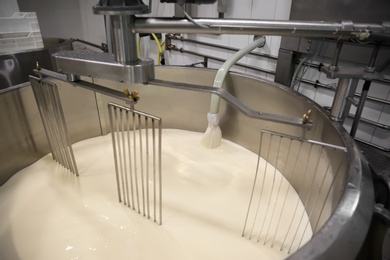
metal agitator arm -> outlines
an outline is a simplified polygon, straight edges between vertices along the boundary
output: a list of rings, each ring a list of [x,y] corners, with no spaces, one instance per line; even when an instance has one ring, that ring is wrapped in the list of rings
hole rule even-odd
[[[137,55],[136,33],[193,33],[214,34],[281,35],[315,37],[338,39],[365,39],[373,33],[377,34],[390,35],[390,23],[367,24],[355,23],[350,21],[334,22],[306,21],[249,20],[227,19],[195,19],[191,21],[184,19],[156,18],[141,18],[134,15],[149,13],[149,8],[138,0],[134,0],[139,4],[133,6],[115,5],[102,1],[93,8],[95,14],[104,14],[110,22],[110,41],[112,45],[113,54],[81,51],[62,51],[53,55],[59,72],[66,74],[68,81],[78,81],[81,76],[85,76],[129,83],[146,83],[150,82],[156,85],[179,87],[176,83],[171,82],[167,83],[160,80],[155,80],[154,69],[154,62],[149,59],[140,59]],[[289,124],[304,126],[310,129],[311,123],[306,114],[301,118],[295,118],[278,115],[269,114],[253,111],[243,105],[226,91],[218,91],[208,87],[199,86],[195,87],[189,84],[180,84],[180,88],[199,91],[207,91],[218,95],[230,103],[248,116]],[[82,84],[92,86],[93,83]]]

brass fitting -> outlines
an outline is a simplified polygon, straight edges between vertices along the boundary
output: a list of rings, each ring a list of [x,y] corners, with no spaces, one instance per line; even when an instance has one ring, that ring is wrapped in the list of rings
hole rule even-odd
[[[309,109],[303,116],[303,124],[311,123],[310,122],[310,116],[312,111]]]
[[[41,66],[40,66],[38,61],[36,61],[35,68],[37,70],[41,70]]]
[[[139,94],[137,90],[135,90],[131,92],[127,89],[124,89],[123,92],[126,97],[130,99],[134,99],[132,100],[135,101],[135,102],[139,100]]]

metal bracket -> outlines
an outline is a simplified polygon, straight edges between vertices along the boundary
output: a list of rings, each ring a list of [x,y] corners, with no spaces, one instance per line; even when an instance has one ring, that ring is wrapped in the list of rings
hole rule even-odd
[[[376,72],[367,72],[365,68],[361,67],[338,67],[338,70],[333,70],[329,67],[327,67],[323,66],[322,68],[321,66],[321,72],[325,73],[327,77],[332,79],[341,78],[348,78],[352,79],[354,78],[368,80],[370,81],[375,80],[382,80],[384,77],[384,75]]]
[[[112,54],[104,53],[99,53],[88,51],[62,51],[53,55],[57,67],[60,72],[67,74],[92,77],[96,78],[105,79],[128,83],[145,83],[154,79],[154,62],[150,59],[140,59],[128,65],[124,64],[120,64],[116,62],[114,57]]]

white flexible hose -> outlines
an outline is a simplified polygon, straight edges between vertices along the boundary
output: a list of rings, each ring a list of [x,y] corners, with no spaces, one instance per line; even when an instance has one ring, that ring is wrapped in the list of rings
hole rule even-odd
[[[260,37],[260,38],[254,41],[250,44],[242,49],[238,51],[230,57],[224,63],[218,71],[215,77],[213,87],[218,88],[222,88],[225,78],[228,72],[233,65],[244,56],[253,50],[258,47],[264,46],[265,42],[265,37]],[[213,114],[217,114],[219,110],[220,97],[216,95],[212,95],[211,98],[210,109],[210,113]]]
[[[208,122],[208,126],[204,134],[201,139],[201,144],[208,148],[215,148],[221,145],[222,135],[219,125],[219,121],[220,117],[218,113],[219,109],[220,97],[216,95],[211,95],[210,111],[207,116]],[[240,50],[231,56],[221,67],[218,71],[215,78],[214,82],[213,87],[218,88],[222,88],[225,78],[228,72],[233,65],[245,55],[247,54],[257,47],[262,47],[265,43],[265,37],[260,37],[244,48]]]

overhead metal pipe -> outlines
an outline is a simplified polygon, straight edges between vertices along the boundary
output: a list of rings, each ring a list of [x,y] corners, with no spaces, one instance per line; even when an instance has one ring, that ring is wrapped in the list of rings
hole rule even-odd
[[[197,24],[205,25],[201,27],[186,19],[164,18],[145,18],[137,17],[134,22],[134,32],[151,33],[179,33],[202,34],[232,34],[255,35],[269,35],[294,36],[321,37],[337,39],[364,39],[369,37],[370,33],[383,33],[388,34],[390,30],[390,24],[385,22],[381,23],[366,24],[360,23],[354,23],[350,21],[334,22],[308,21],[265,20],[222,19],[194,19]]]

